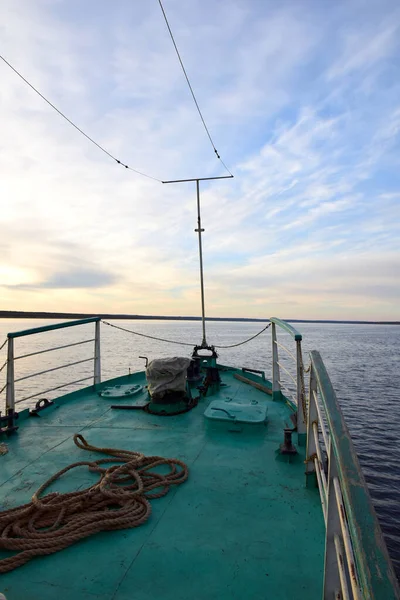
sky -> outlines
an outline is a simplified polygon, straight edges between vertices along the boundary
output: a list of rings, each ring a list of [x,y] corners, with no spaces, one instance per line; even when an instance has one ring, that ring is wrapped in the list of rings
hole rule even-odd
[[[400,3],[395,0],[163,0],[164,7],[198,101],[218,151],[235,178],[201,184],[206,315],[232,317],[385,320],[400,320]],[[0,310],[53,311],[171,315],[199,315],[201,310],[196,225],[196,190],[194,182],[166,185],[122,168],[71,127],[0,60]],[[160,180],[227,175],[214,153],[190,95],[157,0],[2,0],[0,7],[0,54],[85,132],[123,162]]]

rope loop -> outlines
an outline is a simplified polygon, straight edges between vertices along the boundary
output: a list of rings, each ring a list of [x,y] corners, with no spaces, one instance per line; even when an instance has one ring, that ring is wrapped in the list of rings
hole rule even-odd
[[[102,531],[138,527],[148,520],[151,514],[150,500],[165,496],[173,485],[180,485],[188,479],[188,466],[181,461],[157,456],[146,456],[140,452],[121,449],[102,448],[91,445],[81,434],[74,434],[74,442],[80,449],[109,455],[111,458],[102,458],[96,461],[81,461],[70,464],[53,475],[35,492],[30,503],[15,508],[0,512],[0,550],[7,550],[13,552],[12,556],[0,560],[0,573],[6,573],[24,564],[35,557],[54,553],[86,537]],[[69,470],[80,466],[87,466],[89,471],[99,473],[99,481],[83,490],[64,493],[53,492],[42,496],[43,491]],[[168,472],[162,474],[153,470],[160,466],[168,467]],[[113,464],[106,469],[98,466],[107,462]]]

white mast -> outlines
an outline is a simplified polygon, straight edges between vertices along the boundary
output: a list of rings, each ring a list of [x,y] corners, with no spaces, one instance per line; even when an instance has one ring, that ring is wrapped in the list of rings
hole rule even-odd
[[[204,348],[209,348],[206,339],[205,316],[204,286],[203,264],[202,251],[202,234],[204,231],[201,226],[200,197],[200,188],[199,181],[231,178],[234,176],[230,175],[226,176],[203,178],[198,178],[179,180],[163,181],[162,184],[173,183],[178,183],[194,181],[196,182],[197,199],[197,229],[194,231],[198,233],[199,254],[200,274],[201,297],[202,319],[202,327],[203,337],[201,346]]]

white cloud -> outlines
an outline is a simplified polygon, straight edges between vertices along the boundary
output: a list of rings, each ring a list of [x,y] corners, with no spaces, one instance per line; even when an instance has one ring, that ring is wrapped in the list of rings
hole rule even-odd
[[[371,293],[370,318],[396,317],[393,274],[382,267],[398,247],[397,145],[400,124],[397,88],[386,71],[398,54],[396,6],[377,22],[365,15],[363,29],[344,12],[331,8],[338,24],[337,33],[329,27],[329,18],[295,3],[194,2],[167,7],[178,45],[219,151],[237,177],[202,188],[202,197],[208,310],[212,315],[263,316],[269,303],[293,317],[326,315],[330,293],[335,300],[335,317],[352,317],[363,293]],[[2,146],[0,150],[1,258],[1,308],[191,314],[199,313],[195,191],[195,184],[161,185],[134,175],[115,164],[68,125],[1,63],[2,87],[0,91]],[[173,178],[221,174],[222,167],[215,158],[192,102],[157,6],[121,3],[117,12],[104,6],[93,16],[64,3],[5,0],[0,10],[4,54],[24,75],[91,136],[121,160],[156,177]],[[379,269],[379,287],[353,274],[363,267],[372,239],[378,261],[370,272],[371,279]],[[87,276],[87,289],[68,289],[84,272]],[[343,268],[340,278],[333,267],[351,257],[353,271]]]
[[[377,23],[373,20],[362,30],[353,26],[350,31],[345,31],[343,36],[344,40],[344,47],[340,57],[326,73],[327,81],[340,77],[346,76],[360,70],[372,69],[378,62],[387,58],[398,45],[398,39],[400,24],[400,14],[397,9],[389,18],[386,16]]]

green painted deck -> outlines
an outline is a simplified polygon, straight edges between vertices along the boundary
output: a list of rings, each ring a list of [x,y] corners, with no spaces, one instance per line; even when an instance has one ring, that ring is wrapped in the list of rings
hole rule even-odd
[[[51,474],[75,461],[101,458],[99,454],[84,452],[75,446],[72,439],[74,433],[81,432],[91,444],[139,451],[148,454],[181,459],[189,465],[189,479],[184,484],[172,489],[166,497],[152,501],[152,515],[147,523],[136,529],[97,534],[53,555],[35,559],[14,571],[0,576],[0,589],[9,600],[85,599],[124,600],[248,599],[321,599],[325,531],[318,490],[305,488],[304,449],[299,447],[300,455],[292,464],[276,453],[283,438],[283,428],[290,423],[290,407],[233,378],[234,369],[222,373],[222,379],[227,385],[218,394],[202,400],[192,412],[174,417],[158,417],[139,411],[110,410],[111,401],[100,397],[91,388],[60,399],[57,406],[44,410],[39,417],[21,418],[19,432],[7,440],[9,453],[0,457],[0,511],[28,502],[34,492]],[[268,424],[253,434],[249,431],[233,432],[208,427],[202,414],[209,402],[229,396],[238,401],[258,400],[268,404]],[[70,491],[92,484],[97,477],[83,468],[72,471],[52,486],[51,491]],[[135,374],[117,383],[145,383],[144,374]],[[0,557],[11,555],[1,552]]]

